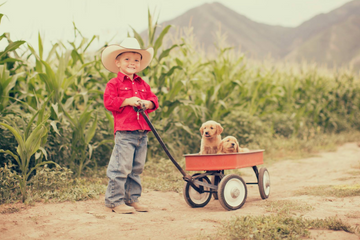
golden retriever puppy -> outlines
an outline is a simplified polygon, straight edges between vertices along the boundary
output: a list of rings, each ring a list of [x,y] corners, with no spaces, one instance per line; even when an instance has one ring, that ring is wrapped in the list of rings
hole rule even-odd
[[[221,140],[221,134],[223,130],[222,126],[218,123],[214,121],[210,120],[202,124],[200,130],[202,138],[201,139],[200,154],[216,154],[218,150],[218,146]]]
[[[247,148],[241,148],[236,138],[232,136],[228,136],[221,140],[221,141],[218,148],[218,152],[216,153],[231,153],[244,152],[248,152],[251,151]]]
[[[218,152],[216,153],[236,153],[240,151],[239,143],[238,142],[236,138],[232,136],[228,136],[221,140],[221,141],[218,148]]]

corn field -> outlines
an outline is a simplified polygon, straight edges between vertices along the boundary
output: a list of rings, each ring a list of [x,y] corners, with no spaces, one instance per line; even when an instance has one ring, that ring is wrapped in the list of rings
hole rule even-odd
[[[305,64],[300,65],[256,62],[247,59],[245,55],[223,45],[221,38],[214,47],[216,53],[212,56],[206,55],[204,51],[198,50],[191,32],[179,37],[169,44],[168,36],[171,26],[164,27],[160,34],[156,36],[157,26],[150,13],[147,43],[135,30],[131,34],[138,39],[142,47],[152,46],[155,51],[155,56],[149,67],[139,74],[148,82],[159,99],[160,108],[150,115],[150,119],[172,154],[177,158],[181,158],[183,154],[199,152],[200,143],[199,129],[202,123],[208,120],[218,121],[224,128],[223,136],[231,135],[236,137],[242,145],[263,148],[260,139],[277,137],[292,138],[307,138],[317,133],[336,133],[347,131],[360,130],[360,75],[348,69],[322,70],[317,65]],[[81,177],[85,169],[94,169],[107,165],[113,146],[113,117],[103,106],[103,94],[107,81],[116,76],[103,68],[100,59],[102,48],[95,52],[89,51],[89,47],[99,37],[85,38],[74,25],[74,41],[56,43],[48,53],[44,52],[42,38],[39,33],[37,46],[32,46],[23,41],[12,41],[7,33],[2,34],[0,40],[8,42],[8,46],[0,52],[0,167],[9,162],[13,163],[22,188],[23,198],[26,199],[26,185],[39,167],[45,164],[54,163],[71,169],[76,177]],[[148,162],[156,161],[166,156],[153,135],[149,134]]]

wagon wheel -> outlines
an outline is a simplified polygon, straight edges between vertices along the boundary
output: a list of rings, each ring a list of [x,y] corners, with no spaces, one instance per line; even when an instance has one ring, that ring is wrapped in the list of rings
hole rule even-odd
[[[184,197],[185,200],[188,205],[193,208],[197,208],[206,206],[209,202],[211,198],[212,195],[209,187],[202,186],[196,185],[198,187],[208,192],[201,193],[197,192],[190,184],[191,183],[187,182],[184,185],[183,193]],[[197,180],[206,182],[211,185],[210,179],[206,176],[202,177],[197,179]],[[197,173],[192,176],[200,175]]]
[[[268,170],[265,168],[260,168],[259,174],[258,185],[261,198],[264,199],[268,198],[270,194],[270,176]]]
[[[218,195],[220,204],[227,210],[235,210],[240,208],[244,205],[247,195],[247,189],[246,184],[243,179],[239,176],[235,174],[229,174],[231,175],[227,175],[222,179],[221,180],[218,189]]]

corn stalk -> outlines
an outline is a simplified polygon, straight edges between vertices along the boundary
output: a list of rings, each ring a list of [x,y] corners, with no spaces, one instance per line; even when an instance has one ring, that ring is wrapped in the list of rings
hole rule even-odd
[[[20,174],[16,176],[19,181],[20,185],[20,189],[22,196],[22,201],[25,202],[27,195],[27,185],[30,175],[37,169],[42,166],[46,164],[53,163],[52,161],[46,161],[42,162],[42,156],[47,154],[43,148],[46,142],[48,130],[47,122],[49,115],[44,112],[44,107],[36,112],[27,125],[25,129],[21,130],[17,127],[13,121],[9,119],[8,122],[15,126],[12,126],[3,122],[0,122],[0,125],[8,129],[14,136],[18,144],[17,151],[16,153],[6,150],[0,149],[0,152],[11,155],[16,161],[20,170]],[[30,168],[31,157],[35,154],[35,166]],[[35,127],[33,130],[30,129],[36,117],[38,117]],[[42,150],[39,152],[37,151]]]

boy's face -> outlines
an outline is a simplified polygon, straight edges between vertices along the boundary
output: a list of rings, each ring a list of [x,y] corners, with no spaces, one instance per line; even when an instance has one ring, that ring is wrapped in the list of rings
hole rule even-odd
[[[124,52],[126,53],[122,53],[120,56],[119,55],[115,61],[116,65],[119,69],[119,71],[128,76],[132,78],[133,74],[139,72],[140,68],[141,55],[138,53],[128,52]]]

